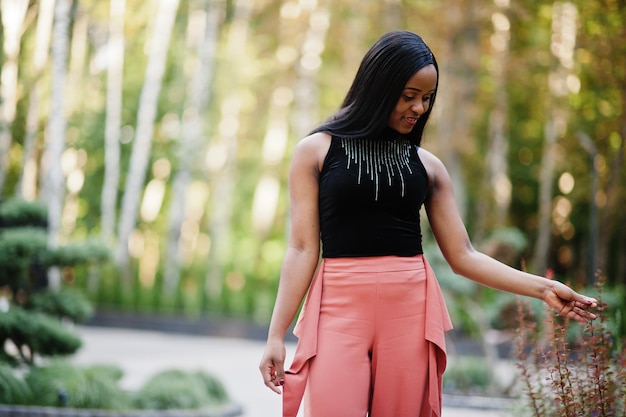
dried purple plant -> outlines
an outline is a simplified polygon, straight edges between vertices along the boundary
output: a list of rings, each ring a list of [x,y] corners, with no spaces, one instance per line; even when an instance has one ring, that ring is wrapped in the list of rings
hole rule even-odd
[[[537,417],[577,417],[584,416],[607,417],[626,417],[626,348],[621,348],[620,341],[615,340],[607,325],[608,316],[605,312],[606,306],[602,301],[602,293],[606,280],[605,276],[598,274],[595,286],[598,302],[597,314],[598,319],[588,322],[573,338],[571,334],[578,325],[549,312],[542,329],[538,326],[538,322],[530,312],[527,301],[518,300],[517,318],[519,326],[517,330],[516,346],[517,366],[520,371],[524,389],[533,415]]]

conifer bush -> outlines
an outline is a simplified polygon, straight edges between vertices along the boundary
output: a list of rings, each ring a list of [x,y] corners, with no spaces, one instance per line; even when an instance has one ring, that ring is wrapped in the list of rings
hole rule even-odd
[[[44,291],[33,294],[30,298],[28,305],[29,309],[54,317],[61,320],[68,320],[78,323],[84,322],[92,316],[94,312],[94,308],[92,304],[82,292],[71,288],[63,288],[56,291]]]
[[[80,339],[71,330],[55,319],[43,314],[26,310],[14,305],[9,311],[0,314],[0,342],[4,347],[4,357],[8,363],[17,365],[22,364],[33,366],[37,356],[45,357],[70,355],[76,352],[82,344]],[[7,344],[8,340],[12,343],[12,348]]]
[[[0,204],[0,404],[111,410],[149,409],[153,410],[180,409],[192,409],[224,404],[230,401],[222,384],[213,376],[205,372],[188,373],[174,370],[155,375],[136,393],[123,390],[118,384],[123,374],[119,368],[106,365],[79,367],[63,359],[75,353],[83,343],[68,323],[80,323],[91,317],[94,311],[92,304],[83,293],[63,282],[60,288],[49,288],[46,271],[53,266],[64,268],[69,275],[74,266],[102,264],[110,259],[110,249],[93,239],[49,249],[47,242],[47,219],[45,207],[36,202],[10,200]]]
[[[32,366],[37,357],[68,356],[74,353],[81,347],[81,341],[64,322],[78,323],[87,320],[93,313],[93,306],[79,291],[63,286],[58,289],[49,288],[47,278],[48,267],[64,267],[103,260],[105,251],[104,246],[91,243],[81,250],[77,250],[78,244],[68,247],[49,248],[47,242],[47,218],[46,209],[41,203],[12,199],[0,204],[0,359],[13,366],[25,365]]]

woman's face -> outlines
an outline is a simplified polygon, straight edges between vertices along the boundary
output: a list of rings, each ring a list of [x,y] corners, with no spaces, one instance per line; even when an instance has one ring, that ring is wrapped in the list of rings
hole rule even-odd
[[[437,83],[437,72],[434,65],[430,64],[417,71],[408,81],[394,109],[391,114],[387,125],[401,134],[409,134],[419,119],[429,108],[431,104],[431,99],[435,91]]]

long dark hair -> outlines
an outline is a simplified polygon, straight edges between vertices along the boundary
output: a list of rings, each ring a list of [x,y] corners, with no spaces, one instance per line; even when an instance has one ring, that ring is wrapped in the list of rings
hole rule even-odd
[[[437,73],[437,87],[439,75],[438,65],[433,54],[421,37],[414,33],[406,31],[392,31],[382,36],[369,50],[364,57],[351,86],[339,110],[326,121],[311,132],[326,132],[334,136],[366,139],[379,137],[387,127],[389,118],[409,79],[418,71],[428,65],[434,65]],[[424,128],[434,105],[436,89],[428,109],[420,118],[410,133],[405,136],[415,144],[420,145]]]

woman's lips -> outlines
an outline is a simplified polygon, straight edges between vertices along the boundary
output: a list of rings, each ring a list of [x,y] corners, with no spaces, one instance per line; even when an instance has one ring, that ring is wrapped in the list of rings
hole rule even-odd
[[[414,126],[417,122],[418,118],[412,117],[404,117],[404,121],[411,126]]]

